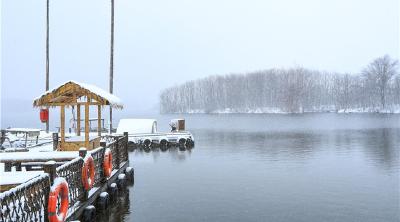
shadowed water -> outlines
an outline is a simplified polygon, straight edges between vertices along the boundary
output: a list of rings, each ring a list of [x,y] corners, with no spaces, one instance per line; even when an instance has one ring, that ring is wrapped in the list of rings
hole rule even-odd
[[[147,153],[137,151],[130,154],[131,165],[135,166],[135,186],[130,188],[120,206],[114,206],[112,214],[104,218],[104,221],[305,221],[400,221],[399,184],[400,115],[354,114],[308,114],[304,115],[186,115],[187,127],[195,134],[196,144],[195,149],[183,151],[174,148],[164,152],[157,150]],[[160,116],[159,126],[167,126],[168,120],[178,116]]]

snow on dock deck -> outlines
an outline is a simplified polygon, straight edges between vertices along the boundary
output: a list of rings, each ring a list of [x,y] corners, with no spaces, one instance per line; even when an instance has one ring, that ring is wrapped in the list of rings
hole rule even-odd
[[[21,184],[44,173],[43,171],[17,171],[15,172],[0,172],[0,185],[12,185]]]
[[[24,161],[41,162],[45,162],[50,160],[59,161],[63,161],[73,159],[79,156],[79,152],[77,151],[64,151],[62,152],[54,151],[52,152],[17,152],[1,153],[0,158],[0,162]]]
[[[70,137],[65,139],[66,142],[76,142],[85,141],[85,136],[72,136]],[[89,136],[89,141],[91,141],[99,137],[100,136]]]
[[[145,133],[149,134],[156,133],[157,131],[157,121],[154,119],[121,119],[119,122],[116,133],[121,135],[125,132],[127,132],[130,134],[134,134]]]
[[[8,132],[16,132],[14,133],[19,132],[38,132],[38,134],[41,130],[40,129],[30,128],[9,128],[5,130]]]

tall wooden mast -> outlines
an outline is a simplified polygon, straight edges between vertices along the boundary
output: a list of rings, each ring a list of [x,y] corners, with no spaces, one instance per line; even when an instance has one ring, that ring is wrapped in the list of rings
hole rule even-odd
[[[109,86],[109,90],[112,95],[113,93],[113,69],[114,51],[114,0],[111,0],[111,39],[110,46],[110,69]],[[112,108],[110,105],[110,118],[109,122],[110,126],[110,134],[112,131]]]
[[[46,91],[50,90],[49,89],[49,0],[47,0],[46,13]],[[49,130],[49,118],[46,122],[46,131],[48,134]]]

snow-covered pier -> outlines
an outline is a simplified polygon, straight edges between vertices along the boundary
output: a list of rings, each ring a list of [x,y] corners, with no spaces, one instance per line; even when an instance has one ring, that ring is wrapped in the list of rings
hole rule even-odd
[[[0,221],[69,221],[73,220],[92,221],[97,213],[104,211],[112,202],[118,194],[118,190],[122,192],[129,183],[133,184],[134,175],[133,168],[129,167],[128,148],[128,137],[126,132],[124,136],[116,136],[113,141],[107,144],[103,142],[101,147],[89,151],[83,148],[76,152],[68,152],[61,155],[61,158],[74,158],[57,167],[56,161],[48,161],[42,164],[43,171],[15,172],[4,172],[0,174],[2,178],[2,187],[17,186],[6,191],[0,194]],[[56,159],[58,154],[53,153],[65,153],[63,152],[52,152],[46,159]],[[7,156],[2,156],[1,161],[7,161],[12,158]],[[41,155],[46,157],[46,153],[36,152]],[[21,156],[16,156],[15,159],[21,159]],[[34,152],[24,152],[25,155]],[[28,156],[26,160],[32,160]]]
[[[128,182],[133,183],[133,168],[129,167],[128,144],[128,133],[124,132],[120,135],[108,135],[106,141],[102,140],[101,107],[107,105],[116,108],[122,108],[123,106],[119,98],[95,86],[72,81],[68,81],[58,87],[46,92],[34,100],[34,106],[41,108],[41,122],[48,122],[48,107],[60,107],[60,133],[53,133],[51,138],[52,144],[48,144],[45,149],[39,147],[32,149],[25,143],[21,152],[2,152],[0,156],[0,162],[4,167],[4,171],[1,175],[0,189],[5,191],[0,194],[0,221],[46,221],[55,222],[76,220],[85,221],[94,221],[96,213],[104,212],[111,202],[117,195],[119,191],[123,191]],[[76,135],[67,136],[65,132],[65,107],[77,107],[77,126]],[[36,144],[39,144],[40,130],[20,129],[8,130],[7,138],[5,129],[1,131],[1,144],[3,149],[3,142],[8,138],[10,143],[11,134],[25,133],[23,138],[36,137]],[[96,106],[98,117],[98,131],[96,135],[89,135],[89,106]],[[84,136],[80,136],[80,105],[85,106]],[[12,171],[14,166],[16,171]]]
[[[172,146],[178,146],[182,148],[193,148],[195,143],[194,136],[190,132],[185,130],[185,119],[175,119],[171,120],[170,124],[171,128],[171,132],[157,132],[157,121],[154,119],[121,119],[118,126],[117,130],[116,135],[120,135],[124,132],[128,132],[128,146],[131,151],[137,148],[142,148],[146,150],[150,150],[150,148],[154,148],[158,147],[164,150]]]
[[[48,107],[60,107],[60,133],[44,133],[40,130],[20,128],[1,130],[1,139],[0,168],[4,165],[4,171],[1,175],[0,190],[5,192],[0,193],[0,221],[70,221],[74,220],[87,221],[93,221],[97,213],[104,212],[118,194],[129,183],[133,184],[134,176],[133,168],[129,166],[128,148],[142,147],[147,149],[153,147],[167,148],[174,145],[189,149],[194,146],[194,138],[192,134],[185,130],[185,120],[177,119],[170,121],[171,132],[157,132],[157,120],[147,119],[121,119],[116,133],[102,134],[104,130],[101,115],[102,106],[108,105],[114,108],[122,108],[123,105],[119,98],[95,86],[73,81],[69,81],[59,86],[46,92],[34,100],[34,106],[41,108],[41,122],[48,122]],[[66,107],[75,107],[77,112],[75,132],[65,133],[65,111]],[[90,129],[89,106],[97,106],[97,132],[91,134]],[[17,149],[3,147],[3,143],[7,140],[9,145],[22,142],[21,138],[25,138],[25,143]],[[81,118],[80,111],[81,105],[85,107],[84,111],[84,135],[81,137]],[[34,138],[34,146],[27,143],[28,138]],[[12,136],[21,133],[23,137]]]

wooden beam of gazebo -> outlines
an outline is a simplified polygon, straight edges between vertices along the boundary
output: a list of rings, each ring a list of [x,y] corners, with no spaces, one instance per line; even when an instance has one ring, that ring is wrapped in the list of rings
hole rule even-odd
[[[75,81],[69,81],[53,89],[46,92],[35,99],[33,103],[34,107],[53,107],[60,106],[61,125],[60,130],[61,138],[60,147],[65,143],[65,106],[77,106],[77,136],[80,136],[80,106],[84,104],[85,110],[85,147],[89,148],[89,106],[93,105],[97,106],[98,112],[98,136],[101,136],[101,107],[106,105],[118,109],[123,109],[123,104],[119,98],[96,86],[77,82]]]

